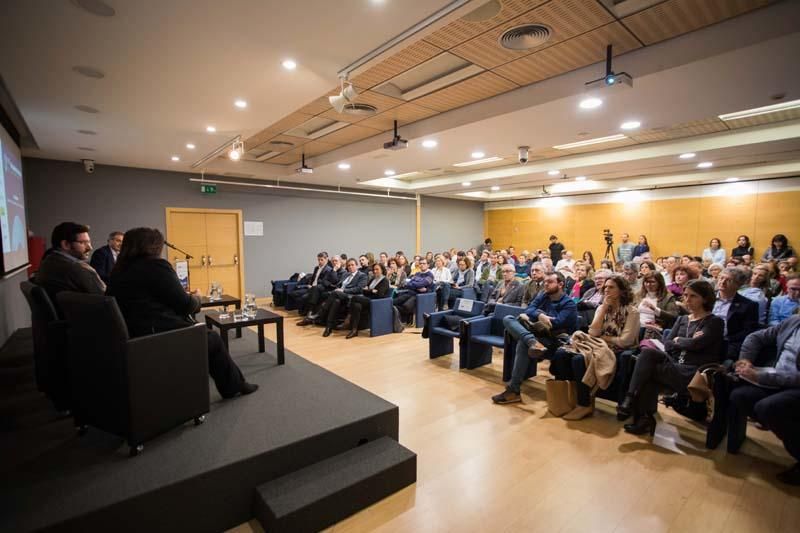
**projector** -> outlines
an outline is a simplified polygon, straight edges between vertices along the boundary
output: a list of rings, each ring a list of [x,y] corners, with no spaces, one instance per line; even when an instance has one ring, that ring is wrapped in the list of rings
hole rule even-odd
[[[617,74],[613,73],[608,74],[602,78],[585,83],[585,89],[594,89],[609,88],[618,85],[626,85],[633,88],[633,78],[628,73],[622,72]]]
[[[313,169],[304,165],[296,169],[297,174],[298,173],[309,174],[313,174]]]
[[[394,151],[406,149],[408,146],[408,140],[403,139],[398,136],[392,139],[391,141],[384,143],[383,148],[387,150],[394,150]]]

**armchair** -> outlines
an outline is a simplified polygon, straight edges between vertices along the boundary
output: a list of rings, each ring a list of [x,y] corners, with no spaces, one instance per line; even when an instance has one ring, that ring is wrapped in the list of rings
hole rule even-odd
[[[455,332],[446,327],[445,316],[454,315],[464,318],[476,317],[481,315],[485,306],[483,302],[467,299],[456,299],[453,309],[430,314],[426,317],[429,339],[429,358],[433,359],[453,352],[453,339],[461,336],[459,332]],[[461,302],[470,302],[471,306],[470,310],[461,310],[460,307]],[[459,342],[460,349],[460,353],[464,351],[464,345],[461,338]]]
[[[461,336],[465,346],[460,358],[460,368],[473,369],[491,362],[493,346],[503,348],[505,344],[505,329],[503,325],[503,318],[510,315],[515,317],[524,311],[523,307],[498,304],[495,308],[494,313],[489,316],[470,319],[462,322]]]

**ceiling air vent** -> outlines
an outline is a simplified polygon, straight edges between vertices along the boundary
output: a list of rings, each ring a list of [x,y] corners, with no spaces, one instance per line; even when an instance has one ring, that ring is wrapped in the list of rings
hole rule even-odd
[[[343,113],[346,114],[360,116],[369,116],[373,115],[377,113],[377,107],[368,104],[358,103],[352,103],[344,105]]]
[[[289,142],[285,141],[270,141],[269,144],[273,146],[280,147],[289,147],[294,146],[294,143]]]
[[[539,46],[551,39],[552,33],[549,27],[538,24],[528,24],[511,28],[507,30],[500,36],[499,41],[502,47],[512,50],[528,50]]]

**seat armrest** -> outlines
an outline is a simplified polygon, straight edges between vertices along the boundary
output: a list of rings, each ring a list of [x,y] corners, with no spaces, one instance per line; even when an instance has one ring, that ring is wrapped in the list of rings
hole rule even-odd
[[[492,316],[487,317],[479,317],[468,319],[462,321],[462,327],[466,327],[468,336],[471,337],[477,335],[489,335],[491,332],[491,328]]]
[[[442,311],[429,314],[429,320],[428,324],[429,328],[438,327],[444,322],[444,316],[454,313],[451,309],[446,311]]]

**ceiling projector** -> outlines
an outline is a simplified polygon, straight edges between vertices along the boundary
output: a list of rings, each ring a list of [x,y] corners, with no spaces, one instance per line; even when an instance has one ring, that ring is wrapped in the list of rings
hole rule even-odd
[[[306,165],[304,152],[302,155],[301,163],[301,167],[297,168],[296,171],[298,173],[313,174],[313,169],[307,166]]]
[[[617,85],[626,85],[633,88],[633,77],[626,72],[614,73],[612,69],[612,45],[608,45],[607,47],[606,68],[606,74],[601,78],[584,83],[587,90],[613,87]]]
[[[384,143],[383,148],[387,150],[402,150],[408,148],[408,140],[402,139],[398,133],[398,127],[396,119],[394,122],[394,135],[391,141]]]

